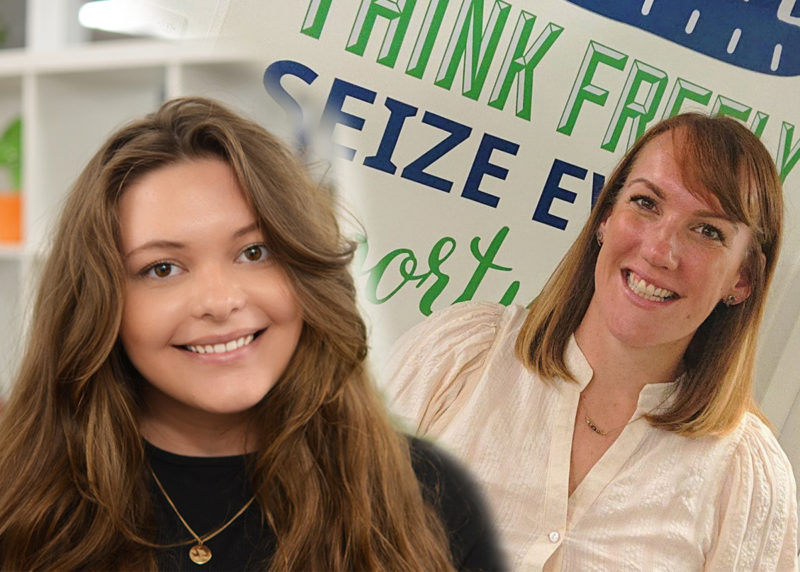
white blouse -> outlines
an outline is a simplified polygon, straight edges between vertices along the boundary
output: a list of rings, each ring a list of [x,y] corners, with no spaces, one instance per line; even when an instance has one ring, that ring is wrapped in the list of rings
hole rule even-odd
[[[567,350],[566,363],[579,382],[544,383],[514,356],[514,343],[526,313],[524,308],[469,302],[438,312],[405,334],[396,344],[383,378],[390,407],[410,431],[432,438],[464,460],[484,487],[510,565],[515,570],[645,571],[732,570],[797,570],[797,512],[794,476],[787,458],[769,429],[755,415],[747,414],[733,431],[723,437],[687,438],[653,427],[639,415],[662,408],[675,383],[652,384],[643,387],[633,419],[570,496],[568,490],[572,436],[580,392],[592,378],[592,370],[573,338]]]

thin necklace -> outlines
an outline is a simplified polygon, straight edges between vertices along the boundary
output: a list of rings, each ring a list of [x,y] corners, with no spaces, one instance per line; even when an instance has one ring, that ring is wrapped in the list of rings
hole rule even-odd
[[[151,473],[159,489],[181,522],[193,537],[196,544],[190,548],[189,555],[190,559],[195,563],[199,565],[204,564],[210,560],[212,556],[211,551],[205,543],[223,531],[241,515],[245,512],[255,499],[255,496],[251,497],[249,501],[228,521],[215,531],[202,537],[197,534],[189,525],[180,513],[153,470],[151,468]],[[190,540],[179,544],[189,544],[194,541]]]
[[[631,419],[623,424],[613,428],[605,430],[601,429],[590,417],[586,406],[584,393],[580,393],[580,402],[582,403],[584,412],[584,420],[591,431],[601,436],[608,436],[609,433],[613,433],[623,428],[633,421],[635,419]]]

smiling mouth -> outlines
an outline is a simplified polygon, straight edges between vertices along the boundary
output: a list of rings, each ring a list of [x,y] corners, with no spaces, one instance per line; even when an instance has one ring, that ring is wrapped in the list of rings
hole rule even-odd
[[[246,346],[252,343],[264,330],[259,330],[253,334],[249,334],[224,343],[209,344],[203,345],[187,345],[181,346],[191,352],[199,354],[221,354],[228,353]]]
[[[671,299],[675,299],[679,297],[676,293],[666,289],[658,287],[647,282],[632,271],[626,271],[627,284],[630,290],[638,296],[647,300],[658,302],[663,302]]]

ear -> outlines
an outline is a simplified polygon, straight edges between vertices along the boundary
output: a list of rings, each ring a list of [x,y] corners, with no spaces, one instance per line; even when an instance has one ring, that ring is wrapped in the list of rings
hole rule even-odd
[[[736,300],[734,301],[726,302],[726,305],[732,306],[737,305],[745,301],[750,295],[752,291],[749,278],[746,272],[742,271],[739,276],[739,279],[732,289],[729,290],[729,294],[726,295],[724,299],[730,299],[731,295]]]
[[[727,296],[734,296],[737,300],[730,305],[737,305],[749,298],[752,292],[752,283],[751,274],[753,269],[748,267],[746,260],[739,272],[737,281],[733,286]],[[765,256],[763,252],[759,252],[757,266],[759,272],[763,272],[766,262]]]
[[[611,214],[611,208],[607,208],[603,214],[597,227],[597,231],[605,232],[606,223]]]

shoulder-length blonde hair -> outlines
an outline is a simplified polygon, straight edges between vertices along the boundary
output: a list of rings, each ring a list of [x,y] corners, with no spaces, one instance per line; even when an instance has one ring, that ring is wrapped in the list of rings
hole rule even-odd
[[[594,293],[594,269],[599,251],[595,238],[598,227],[611,210],[640,151],[658,136],[668,132],[675,141],[676,159],[687,187],[702,197],[716,197],[727,215],[751,229],[753,238],[744,265],[752,290],[750,297],[735,306],[717,305],[695,333],[684,355],[686,374],[680,378],[676,398],[668,410],[648,418],[652,425],[687,436],[722,434],[732,429],[748,409],[759,412],[751,396],[756,348],[756,339],[763,313],[766,295],[777,260],[782,232],[783,206],[781,183],[776,168],[767,151],[754,134],[738,121],[725,117],[686,113],[665,120],[651,127],[624,156],[607,181],[583,229],[531,307],[516,343],[517,356],[529,367],[548,380],[559,378],[574,380],[564,361],[564,353],[569,339],[580,323]]]
[[[148,494],[149,475],[138,425],[141,380],[118,341],[124,292],[118,206],[123,192],[143,174],[177,162],[209,157],[221,158],[230,166],[256,216],[269,251],[288,274],[304,318],[299,344],[282,378],[253,411],[252,421],[262,438],[250,478],[265,521],[277,534],[277,545],[270,569],[362,569],[411,570],[451,568],[445,534],[433,508],[424,502],[411,466],[407,440],[394,430],[363,366],[367,351],[366,328],[356,308],[354,284],[348,269],[355,245],[341,237],[329,192],[311,181],[302,165],[279,141],[258,125],[208,99],[188,98],[165,102],[158,111],[115,132],[85,167],[67,200],[38,291],[26,354],[0,424],[0,569],[154,569],[154,518]]]

